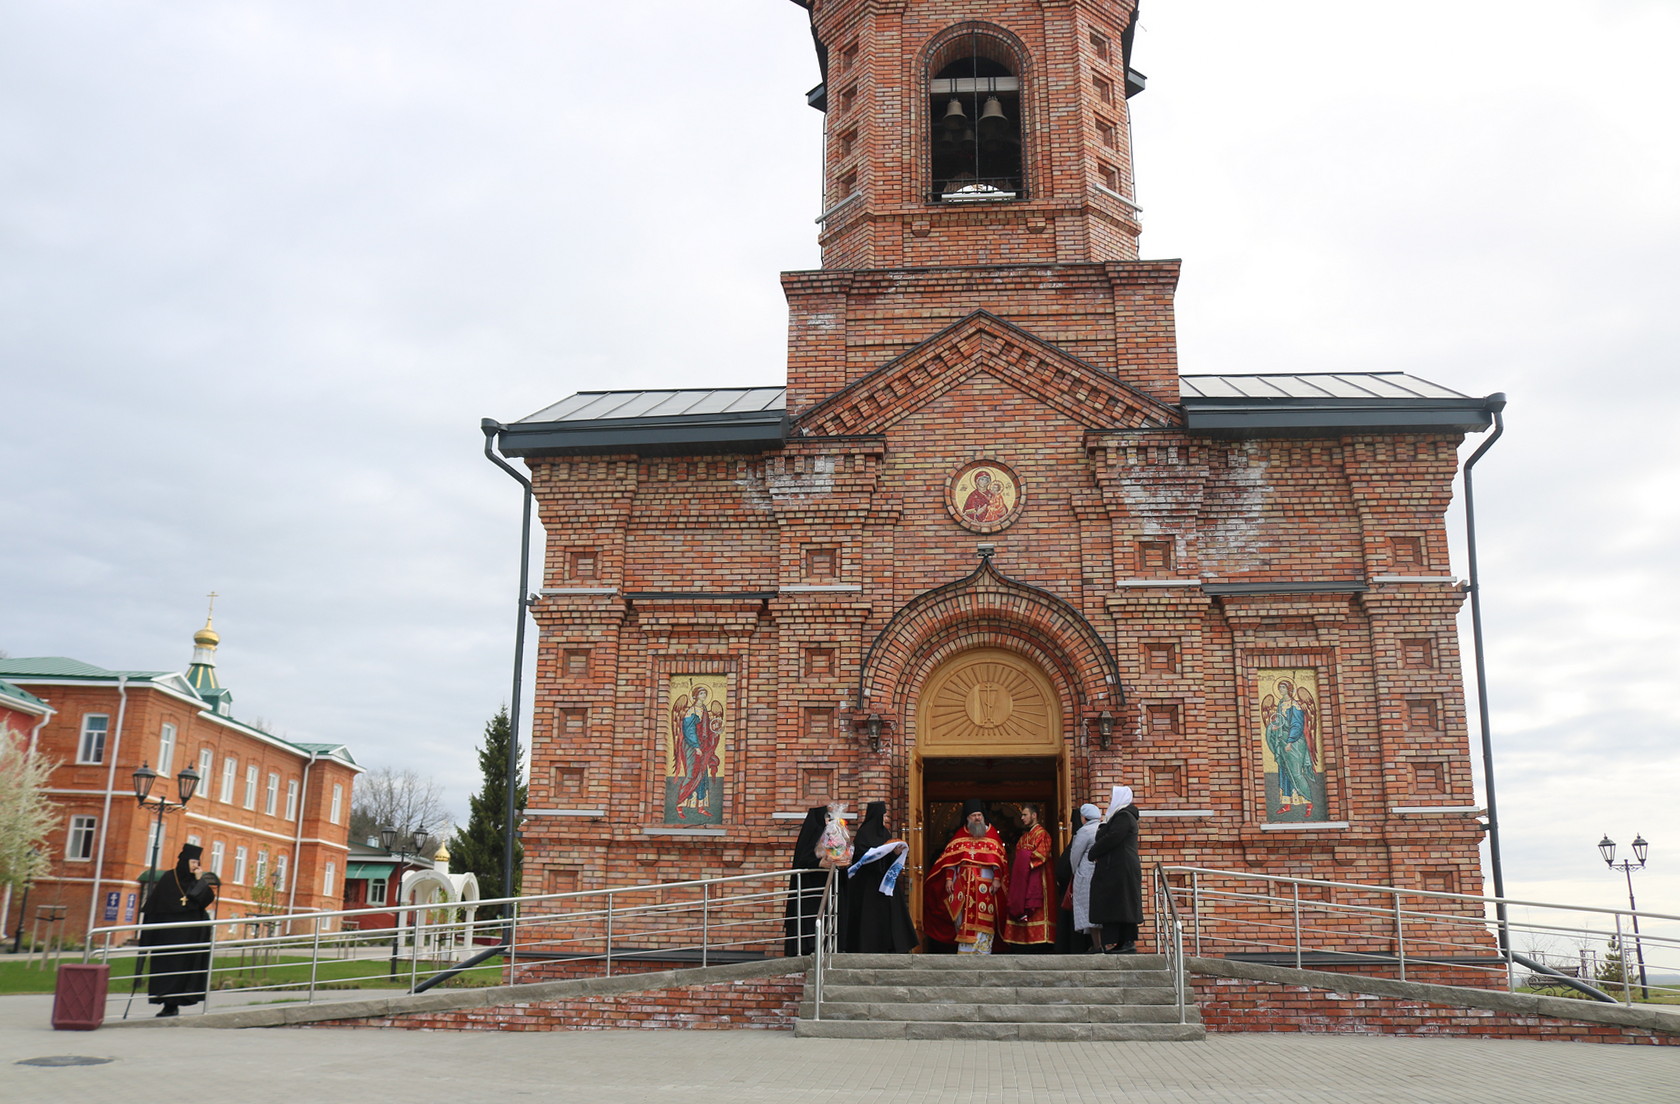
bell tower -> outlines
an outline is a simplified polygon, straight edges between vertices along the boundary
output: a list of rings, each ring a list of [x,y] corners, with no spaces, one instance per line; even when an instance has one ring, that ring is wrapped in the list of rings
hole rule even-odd
[[[1140,228],[1133,184],[1128,99],[1143,89],[1143,77],[1129,66],[1138,0],[794,0],[809,11],[823,80],[808,96],[825,117],[825,171],[821,239],[824,269],[862,269],[1013,263],[1079,263],[1137,259]]]
[[[1145,81],[1130,65],[1139,0],[796,0],[809,14],[823,80],[807,97],[825,115],[824,205],[819,219],[822,269],[782,274],[790,312],[787,411],[794,418],[978,311],[990,314],[1167,405],[1180,399],[1173,308],[1179,262],[1139,260],[1140,213],[1133,188],[1129,104]]]

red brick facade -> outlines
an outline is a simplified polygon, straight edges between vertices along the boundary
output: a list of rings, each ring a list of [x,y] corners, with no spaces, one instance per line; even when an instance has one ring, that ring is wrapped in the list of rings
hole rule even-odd
[[[166,813],[158,866],[171,868],[184,841],[202,845],[205,869],[216,868],[223,880],[217,915],[232,919],[256,909],[252,896],[260,878],[279,895],[274,903],[299,910],[340,909],[353,781],[359,770],[341,751],[316,754],[238,722],[195,695],[181,675],[106,672],[68,677],[24,673],[36,660],[7,660],[8,678],[49,703],[56,712],[40,732],[36,751],[57,764],[49,785],[61,817],[45,844],[52,863],[50,874],[33,884],[28,907],[67,906],[59,935],[78,943],[90,927],[136,922],[141,876],[149,870],[156,808],[138,809],[131,776],[144,763],[161,771],[152,793],[174,803],[178,797],[176,776],[189,765],[199,772],[206,755],[212,767],[184,811]],[[4,919],[7,931],[15,931],[22,901],[18,896]],[[87,735],[90,724],[100,735],[94,744]]]
[[[1191,431],[1181,402],[1173,311],[1178,261],[1137,261],[1122,42],[1134,16],[1131,0],[905,1],[815,0],[811,16],[827,58],[828,204],[849,201],[823,227],[824,270],[783,274],[790,310],[786,436],[770,450],[677,449],[526,454],[546,535],[525,849],[527,894],[785,867],[799,813],[815,801],[884,799],[925,867],[938,853],[931,806],[963,795],[1043,802],[1064,846],[1071,810],[1122,782],[1137,790],[1146,860],[1477,894],[1482,882],[1455,619],[1463,594],[1450,572],[1445,526],[1461,431],[1327,429],[1234,436]],[[955,37],[1006,45],[1020,78],[1027,197],[1016,202],[958,205],[926,201],[927,61]],[[667,680],[680,674],[724,677],[721,824],[688,830],[666,824],[664,780],[673,726]],[[1287,668],[1313,674],[1324,793],[1309,823],[1280,823],[1266,800],[1259,672]],[[1046,697],[1024,736],[993,716],[940,752],[924,691],[974,656],[999,656]],[[981,459],[1014,473],[1020,503],[1001,525],[966,524],[952,503],[952,478]],[[883,722],[877,751],[864,736],[871,715]]]

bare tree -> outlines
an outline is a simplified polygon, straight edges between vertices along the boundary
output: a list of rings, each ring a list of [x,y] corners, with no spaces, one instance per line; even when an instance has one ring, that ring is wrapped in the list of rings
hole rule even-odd
[[[350,827],[351,838],[358,841],[377,839],[381,828],[396,828],[399,839],[409,839],[415,829],[425,828],[431,837],[441,838],[448,830],[450,818],[444,803],[442,789],[436,780],[412,770],[380,767],[361,775],[355,782]]]

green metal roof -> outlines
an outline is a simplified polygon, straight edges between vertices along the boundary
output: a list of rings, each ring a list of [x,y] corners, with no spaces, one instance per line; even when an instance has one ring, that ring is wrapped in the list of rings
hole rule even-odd
[[[345,876],[346,880],[388,878],[396,865],[395,861],[390,862],[352,862],[347,864]]]
[[[0,658],[0,676],[54,678],[116,679],[120,676],[126,676],[132,680],[147,680],[172,673],[163,671],[120,671],[110,670],[67,657]]]
[[[37,706],[44,711],[52,708],[45,701],[23,689],[0,678],[0,697],[7,697],[19,702],[26,706]]]

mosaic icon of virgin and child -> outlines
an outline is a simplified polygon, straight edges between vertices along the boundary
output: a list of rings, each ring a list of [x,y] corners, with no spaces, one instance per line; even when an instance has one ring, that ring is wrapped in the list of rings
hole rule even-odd
[[[994,524],[1006,518],[1013,508],[1016,496],[1016,488],[1008,476],[995,469],[982,467],[973,473],[971,489],[962,497],[959,512],[967,524],[979,526]]]
[[[671,705],[670,726],[671,751],[670,768],[666,781],[666,822],[674,824],[712,824],[721,822],[722,797],[719,776],[722,766],[722,737],[724,729],[724,705],[717,693],[704,684],[694,684],[687,694],[675,694]]]
[[[1261,705],[1265,743],[1275,769],[1275,791],[1268,785],[1268,800],[1275,800],[1275,816],[1295,820],[1323,819],[1323,764],[1317,727],[1316,703],[1313,691],[1299,678],[1277,677],[1274,686],[1275,694],[1264,695]],[[1314,818],[1315,798],[1321,815]]]

